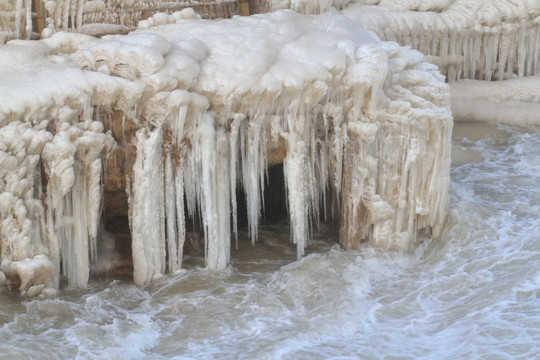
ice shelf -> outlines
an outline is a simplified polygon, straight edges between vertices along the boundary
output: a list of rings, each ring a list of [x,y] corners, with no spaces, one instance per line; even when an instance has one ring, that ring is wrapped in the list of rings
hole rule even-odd
[[[539,75],[500,81],[464,80],[451,83],[451,107],[453,115],[455,121],[478,121],[494,123],[540,125],[540,73]]]
[[[283,164],[292,241],[296,244],[298,257],[302,256],[314,229],[325,214],[340,223],[340,243],[347,249],[357,249],[364,240],[388,249],[409,250],[423,232],[438,237],[447,215],[452,121],[449,88],[436,66],[422,61],[423,54],[392,42],[382,42],[357,23],[336,13],[309,16],[287,11],[223,20],[203,20],[190,9],[171,15],[157,14],[130,35],[97,37],[59,32],[44,41],[12,41],[0,48],[0,279],[18,276],[23,296],[53,294],[64,276],[70,286],[86,287],[90,263],[100,258],[95,246],[100,234],[104,191],[109,172],[119,171],[124,179],[117,184],[128,196],[135,284],[144,285],[165,273],[181,269],[186,216],[201,219],[207,268],[221,270],[229,265],[231,240],[237,234],[237,184],[246,198],[249,235],[256,242],[260,219],[269,148],[284,147]],[[108,155],[121,150],[125,161],[116,164]]]

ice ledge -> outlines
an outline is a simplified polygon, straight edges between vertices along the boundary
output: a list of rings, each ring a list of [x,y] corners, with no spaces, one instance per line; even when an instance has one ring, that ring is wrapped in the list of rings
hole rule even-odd
[[[496,82],[477,80],[461,80],[450,84],[452,100],[452,112],[456,121],[478,121],[494,123],[529,125],[540,125],[540,74],[534,76],[512,79]]]

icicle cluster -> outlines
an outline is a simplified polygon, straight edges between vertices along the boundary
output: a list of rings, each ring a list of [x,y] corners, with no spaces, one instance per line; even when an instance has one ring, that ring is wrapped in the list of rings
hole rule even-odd
[[[172,13],[192,6],[202,15],[208,18],[225,17],[230,17],[234,14],[236,7],[236,1],[230,0],[206,0],[194,1],[186,0],[178,1],[156,0],[80,0],[76,1],[68,0],[43,0],[43,6],[46,10],[46,27],[43,37],[49,37],[54,31],[74,31],[92,35],[99,35],[117,33],[125,33],[136,28],[138,22],[147,18],[158,12],[165,12]]]
[[[89,260],[96,256],[96,242],[101,215],[103,163],[104,158],[114,145],[114,139],[105,131],[102,123],[93,120],[93,106],[98,99],[103,107],[115,105],[117,98],[122,98],[126,81],[114,80],[100,74],[88,74],[75,67],[52,62],[57,60],[62,63],[67,60],[47,55],[51,49],[46,43],[16,40],[0,48],[0,191],[0,278],[19,277],[19,291],[26,296],[53,294],[63,273],[71,285],[86,287],[89,274]]]
[[[12,275],[24,260],[51,269],[48,280],[28,282],[55,287],[61,261],[70,284],[84,286],[87,275],[87,260],[92,255],[100,189],[97,177],[104,169],[99,161],[112,145],[91,107],[121,111],[138,126],[134,136],[123,143],[137,148],[127,184],[135,282],[143,286],[167,271],[173,273],[181,268],[186,216],[200,218],[204,234],[207,267],[222,270],[229,264],[231,240],[237,233],[237,187],[243,190],[247,206],[249,235],[256,242],[260,219],[267,164],[267,147],[285,145],[284,171],[292,239],[301,257],[316,225],[327,207],[341,225],[340,240],[345,248],[357,248],[363,240],[386,248],[406,250],[414,244],[420,231],[439,233],[447,212],[452,119],[449,110],[449,89],[435,66],[423,62],[421,53],[376,39],[356,23],[336,13],[309,17],[290,11],[218,21],[203,21],[187,9],[162,23],[178,22],[139,30],[126,36],[108,36],[101,40],[59,34],[48,40],[44,49],[57,55],[42,58],[65,65],[48,64],[42,75],[64,79],[31,95],[41,100],[0,110],[1,131],[7,131],[20,123],[43,136],[33,161],[42,165],[43,171],[18,161],[2,174],[2,179],[26,177],[31,185],[23,194],[2,186],[2,197],[29,198],[41,212],[26,204],[17,212],[13,201],[2,201],[2,216],[14,224],[42,222],[42,235],[28,235],[22,224],[2,236],[2,271]],[[9,250],[17,244],[34,244],[15,258]],[[12,108],[31,109],[34,116],[16,114]],[[62,50],[71,52],[79,48],[72,56],[60,55]],[[30,145],[12,140],[22,150]],[[80,69],[73,69],[72,58]],[[25,73],[35,66],[28,64]]]
[[[6,0],[0,2],[0,45],[4,43],[5,41],[13,39],[30,39],[32,32],[32,0]]]
[[[364,0],[351,5],[343,10],[343,14],[353,19],[386,41],[395,41],[402,45],[409,45],[426,55],[426,61],[437,64],[448,81],[463,79],[502,80],[508,78],[533,75],[540,71],[540,3],[536,0],[476,0],[433,0],[429,1],[409,0],[392,1],[388,0]]]
[[[291,9],[297,12],[305,14],[320,14],[331,10],[332,8],[340,10],[353,1],[349,0],[272,0],[268,1],[270,10],[273,11],[288,9]]]

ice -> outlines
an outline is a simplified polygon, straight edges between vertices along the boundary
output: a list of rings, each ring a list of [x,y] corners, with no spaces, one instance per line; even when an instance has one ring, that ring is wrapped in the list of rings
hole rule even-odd
[[[230,17],[237,14],[237,0],[208,0],[200,1],[182,0],[176,1],[162,0],[41,0],[37,2],[33,0],[1,0],[0,5],[0,44],[12,39],[26,39],[42,37],[46,38],[57,32],[64,31],[72,31],[97,36],[116,33],[125,34],[135,29],[141,20],[145,21],[146,26],[160,25],[167,22],[174,12],[185,18],[190,12],[196,16],[203,16],[212,18],[221,17]],[[181,14],[182,9],[190,10]],[[197,15],[191,7],[195,8]]]
[[[61,65],[51,62],[54,56],[48,57],[47,44],[40,42],[13,41],[0,50],[3,65],[0,71],[0,97],[2,101],[0,108],[0,160],[1,219],[2,223],[0,234],[2,271],[9,276],[17,275],[21,279],[20,290],[23,295],[50,294],[58,285],[62,273],[71,285],[85,287],[88,280],[88,259],[95,255],[95,245],[101,208],[101,191],[102,161],[115,142],[100,123],[93,121],[93,98],[107,99],[103,105],[113,102],[122,92],[123,81],[84,72],[68,62]],[[101,87],[108,94],[99,94],[98,82]],[[17,54],[11,57],[6,54]]]
[[[320,14],[329,11],[334,8],[335,9],[341,9],[350,3],[355,1],[349,0],[271,0],[269,6],[272,11],[287,9],[291,9],[297,12],[307,14]]]
[[[25,280],[21,293],[36,295],[50,293],[64,276],[71,286],[86,287],[91,262],[100,262],[96,241],[100,226],[106,156],[121,142],[121,150],[136,148],[131,168],[125,171],[135,284],[145,285],[164,274],[181,270],[186,216],[200,221],[204,236],[206,266],[213,270],[224,270],[230,262],[231,235],[237,236],[237,195],[246,197],[249,237],[257,242],[268,161],[267,146],[284,147],[284,172],[292,240],[301,258],[323,214],[340,223],[340,243],[346,248],[358,248],[364,240],[389,249],[409,250],[424,232],[439,235],[447,213],[452,120],[449,88],[435,66],[422,62],[423,54],[390,42],[383,42],[355,22],[334,12],[311,17],[290,11],[212,21],[202,20],[187,9],[178,14],[153,16],[154,27],[144,26],[126,36],[107,36],[102,39],[60,33],[32,44],[19,41],[8,43],[5,49],[25,60],[18,66],[0,52],[5,65],[0,70],[0,98],[10,100],[0,103],[1,217],[2,272],[9,278],[16,275]],[[122,111],[121,130],[127,121],[137,126],[132,135],[120,134],[113,138],[108,129],[119,125],[99,119],[115,111]],[[44,277],[36,276],[44,258],[52,264],[54,270]],[[30,265],[14,267],[21,260]]]
[[[29,39],[32,35],[32,0],[5,0],[0,3],[0,45],[6,41],[12,39]]]
[[[143,131],[137,132],[137,156],[133,171],[133,182],[130,187],[132,189],[129,200],[130,212],[130,223],[132,238],[132,247],[134,272],[133,276],[136,284],[148,284],[156,275],[158,276],[165,271],[165,224],[164,189],[163,185],[164,175],[162,152],[163,134],[160,126],[150,133]]]
[[[382,40],[395,41],[404,46],[408,45],[425,54],[427,61],[437,64],[448,81],[463,79],[498,80],[533,75],[540,71],[540,3],[535,0],[484,0],[480,1],[458,0],[439,0],[421,1],[413,0],[391,1],[363,1],[352,3],[341,12],[376,33]]]

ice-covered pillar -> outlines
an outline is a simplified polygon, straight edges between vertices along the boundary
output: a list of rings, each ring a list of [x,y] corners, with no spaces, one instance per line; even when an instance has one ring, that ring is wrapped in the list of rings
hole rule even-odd
[[[360,98],[355,103],[362,104],[350,111],[342,128],[343,155],[341,181],[333,187],[340,190],[340,243],[346,249],[357,249],[363,241],[388,249],[406,251],[419,241],[419,234],[426,233],[438,236],[444,223],[448,207],[448,196],[452,119],[449,109],[449,90],[440,74],[433,65],[421,62],[421,53],[407,50],[391,43],[383,43],[387,61],[371,62],[368,81],[359,83]],[[369,84],[380,84],[365,92],[361,89],[369,89]],[[381,64],[395,64],[385,69]],[[377,56],[384,58],[380,52]]]
[[[291,227],[292,240],[297,246],[297,258],[302,257],[309,237],[309,228],[308,224],[309,216],[309,205],[307,193],[308,192],[306,164],[307,160],[307,145],[304,140],[302,135],[295,129],[291,129],[290,133],[285,135],[286,137],[287,155],[283,162],[284,167],[285,181],[287,189],[289,216]],[[297,126],[304,122],[300,119],[290,120],[291,125],[296,121]]]
[[[164,184],[164,162],[162,154],[163,134],[162,127],[158,126],[155,130],[150,132],[145,127],[137,132],[137,155],[133,170],[133,179],[130,186],[129,212],[132,241],[132,250],[134,273],[134,282],[139,285],[146,285],[154,278],[164,273],[166,256],[165,249],[165,216],[164,197],[165,193]]]
[[[377,159],[373,156],[374,150],[374,143],[378,129],[376,124],[372,123],[355,122],[347,124],[347,142],[345,146],[343,165],[343,177],[341,194],[340,235],[340,244],[346,249],[358,249],[362,241],[366,239],[369,232],[369,227],[373,225],[368,221],[370,217],[369,209],[366,205],[370,196],[374,196],[374,181],[377,170]]]

